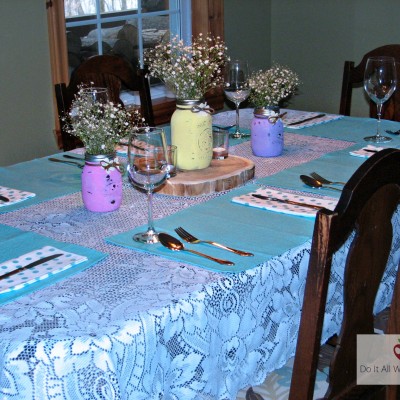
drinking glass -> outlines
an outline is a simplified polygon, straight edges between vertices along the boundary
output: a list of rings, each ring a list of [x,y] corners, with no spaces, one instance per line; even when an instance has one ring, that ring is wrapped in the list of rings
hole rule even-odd
[[[133,240],[140,242],[150,244],[159,243],[158,234],[155,229],[153,219],[152,202],[153,190],[164,183],[168,171],[165,134],[162,128],[158,128],[146,127],[145,129],[131,134],[128,145],[128,162],[127,169],[130,182],[137,188],[146,191],[148,200],[148,226],[147,231],[133,235]]]
[[[381,143],[388,142],[392,140],[390,137],[382,136],[380,133],[382,107],[383,103],[387,101],[393,93],[396,88],[396,65],[394,57],[370,57],[367,61],[364,76],[364,89],[372,101],[376,103],[377,109],[377,128],[376,135],[365,137],[364,140],[376,143]]]
[[[232,136],[238,138],[251,135],[240,131],[239,114],[239,106],[243,101],[247,99],[250,94],[250,89],[248,81],[249,73],[247,61],[238,60],[228,62],[225,66],[224,77],[224,92],[227,98],[236,104],[236,128]]]
[[[109,96],[108,89],[104,87],[87,87],[82,90],[82,96],[84,96],[89,100],[87,101],[106,103],[109,101]]]

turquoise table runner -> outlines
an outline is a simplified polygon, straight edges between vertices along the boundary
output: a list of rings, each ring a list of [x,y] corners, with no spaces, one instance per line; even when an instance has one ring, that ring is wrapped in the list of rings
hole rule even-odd
[[[34,197],[9,206],[0,207],[0,213],[10,212],[21,208],[30,206],[48,200],[76,192],[81,190],[81,170],[78,166],[52,162],[48,160],[49,156],[5,167],[0,167],[0,186],[4,186],[31,192],[35,193]],[[62,155],[56,154],[51,157],[62,159]]]
[[[346,117],[341,119],[328,122],[328,123],[316,125],[306,128],[297,130],[289,127],[285,128],[285,131],[310,136],[317,136],[350,141],[359,142],[359,147],[369,144],[363,140],[364,137],[372,135],[376,133],[376,120],[370,118]],[[382,120],[381,123],[382,134],[386,128],[395,131],[400,129],[400,123],[394,121]],[[387,135],[394,139],[397,144],[398,142],[398,136],[392,135]],[[382,144],[385,147],[390,147],[393,142]]]
[[[121,233],[107,238],[107,242],[136,250],[150,253],[200,266],[207,269],[219,272],[240,272],[254,267],[288,250],[303,244],[310,238],[313,229],[314,219],[281,214],[248,207],[231,202],[232,198],[238,195],[254,191],[259,187],[255,184],[249,184],[208,201],[194,206],[164,218],[156,221],[156,229],[160,232],[165,232],[177,237],[174,229],[181,226],[200,239],[212,240],[234,248],[254,253],[254,257],[245,257],[205,244],[194,244],[185,243],[186,247],[220,258],[235,262],[234,266],[221,265],[187,252],[174,252],[158,244],[149,246],[133,241],[132,237],[134,233],[145,230],[145,226],[126,232]]]
[[[340,192],[328,189],[315,189],[305,186],[298,176],[316,171],[331,180],[347,181],[360,165],[364,162],[365,158],[356,157],[349,154],[351,150],[359,149],[367,144],[362,138],[370,133],[375,127],[375,120],[349,117],[301,130],[289,130],[294,134],[332,138],[357,143],[346,149],[328,153],[319,158],[282,171],[273,175],[258,179],[255,183],[232,190],[211,200],[156,221],[156,229],[160,232],[166,232],[177,237],[174,228],[181,226],[199,238],[223,243],[231,247],[254,253],[255,257],[242,257],[206,244],[185,244],[186,247],[235,262],[235,266],[223,266],[186,252],[173,252],[160,244],[149,246],[134,242],[132,237],[135,233],[146,230],[144,226],[106,238],[107,242],[114,244],[200,266],[217,272],[237,272],[252,268],[293,248],[304,245],[311,238],[314,224],[314,218],[296,216],[273,212],[237,204],[231,201],[233,197],[254,191],[261,185],[265,185],[336,198],[340,197]],[[396,122],[382,121],[383,129],[398,129],[400,124]],[[384,147],[400,147],[400,138],[393,135],[393,141]],[[267,161],[273,162],[273,158]]]
[[[9,260],[36,249],[46,246],[54,246],[61,250],[76,253],[87,257],[88,260],[80,264],[74,266],[64,271],[62,271],[43,280],[35,282],[21,289],[10,292],[0,294],[0,305],[4,304],[37,290],[41,289],[60,281],[66,278],[81,272],[91,266],[105,258],[107,254],[81,246],[58,241],[52,239],[32,232],[26,232],[15,228],[0,224],[0,237],[1,243],[0,258],[0,262]]]

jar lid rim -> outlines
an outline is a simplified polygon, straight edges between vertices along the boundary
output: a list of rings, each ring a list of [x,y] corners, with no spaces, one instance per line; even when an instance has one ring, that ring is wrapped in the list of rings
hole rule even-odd
[[[198,104],[202,102],[202,99],[177,99],[176,102],[177,105],[183,105],[188,106]]]
[[[271,116],[275,116],[279,115],[279,110],[280,112],[279,106],[270,106],[266,107],[262,106],[263,107],[256,107],[254,110],[254,115],[259,116],[264,116],[266,117]]]
[[[92,162],[99,162],[107,158],[107,159],[111,159],[111,160],[115,158],[115,153],[105,154],[93,154],[85,153],[85,161]]]

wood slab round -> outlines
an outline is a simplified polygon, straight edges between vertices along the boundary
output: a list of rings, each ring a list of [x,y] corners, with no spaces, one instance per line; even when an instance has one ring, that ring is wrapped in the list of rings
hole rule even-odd
[[[190,171],[179,171],[175,177],[169,179],[156,193],[160,193],[177,196],[195,196],[228,190],[234,188],[243,184],[254,177],[255,170],[255,166],[253,162],[245,158],[231,155],[223,160],[212,160],[210,167],[205,169]]]

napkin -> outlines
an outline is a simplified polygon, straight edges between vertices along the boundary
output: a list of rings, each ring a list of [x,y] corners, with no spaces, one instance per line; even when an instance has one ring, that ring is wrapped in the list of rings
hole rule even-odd
[[[297,205],[282,203],[277,201],[260,199],[253,197],[252,193],[260,194],[261,195],[276,198],[314,205],[326,208],[332,210],[334,209],[339,199],[314,197],[308,195],[267,188],[260,188],[255,191],[232,198],[232,202],[248,206],[267,210],[275,212],[305,217],[314,217],[319,210]]]
[[[288,110],[286,115],[284,115],[282,119],[285,127],[292,129],[300,129],[312,126],[329,122],[335,120],[343,118],[343,115],[329,114],[322,114],[318,112],[308,112],[292,110]],[[318,115],[322,115],[320,117],[310,120],[304,121],[303,123],[299,123],[295,125],[290,125],[290,124],[318,116]]]
[[[4,262],[0,262],[0,276],[8,272],[13,271],[23,266],[35,261],[53,254],[61,254],[60,256],[49,261],[31,268],[25,270],[6,278],[0,278],[0,294],[21,289],[34,282],[45,279],[50,276],[62,271],[66,270],[89,259],[85,256],[82,256],[77,254],[61,250],[52,246],[45,246],[43,247]]]
[[[28,199],[35,196],[35,193],[20,190],[2,186],[0,186],[0,195],[7,197],[10,201],[6,202],[4,202],[0,200],[0,207],[2,207],[14,204]]]
[[[354,156],[367,158],[371,156],[377,152],[384,149],[383,147],[377,147],[372,145],[368,145],[358,150],[350,151],[350,155]]]

